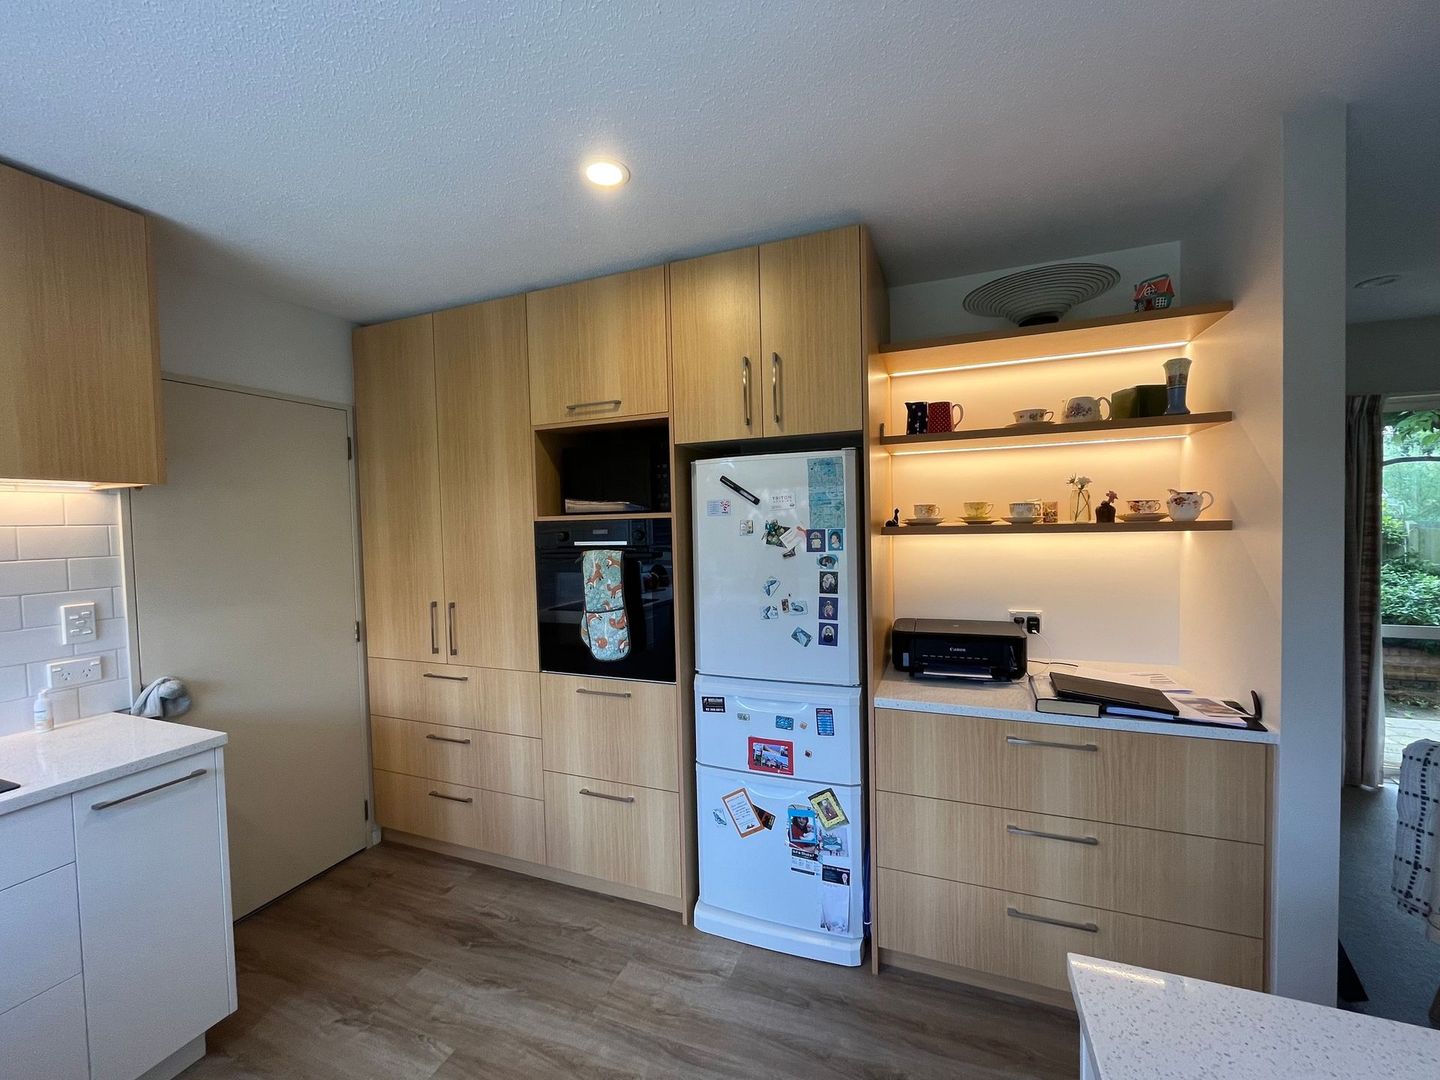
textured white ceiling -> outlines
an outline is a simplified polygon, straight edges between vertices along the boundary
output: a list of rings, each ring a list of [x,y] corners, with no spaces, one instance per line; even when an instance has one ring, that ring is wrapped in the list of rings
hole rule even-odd
[[[10,0],[0,7],[0,156],[154,213],[188,263],[362,322],[852,220],[871,223],[892,284],[1173,239],[1177,217],[1258,139],[1277,137],[1281,110],[1325,93],[1355,102],[1353,144],[1366,156],[1351,190],[1364,272],[1434,272],[1437,287],[1413,299],[1440,308],[1440,250],[1433,216],[1418,230],[1440,163],[1433,118],[1440,113],[1440,23],[1435,0],[1074,0],[677,3],[222,0]],[[582,157],[611,152],[631,165],[635,180],[619,193],[596,193],[577,179]],[[1405,118],[1429,115],[1431,146],[1416,146]]]

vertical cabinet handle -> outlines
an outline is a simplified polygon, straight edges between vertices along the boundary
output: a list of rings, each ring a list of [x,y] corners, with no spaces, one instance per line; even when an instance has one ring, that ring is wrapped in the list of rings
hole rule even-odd
[[[780,397],[780,375],[781,359],[777,353],[772,353],[772,401],[774,420],[777,425],[782,424],[782,415]]]
[[[438,601],[431,601],[429,606],[430,616],[430,637],[431,651],[432,655],[437,655],[441,652],[438,643],[438,626],[437,622],[438,610]]]
[[[447,640],[448,652],[450,656],[457,656],[458,652],[455,642],[455,621],[456,603],[452,601],[447,604]]]
[[[741,375],[742,401],[745,427],[750,428],[753,424],[750,398],[751,376],[751,362],[748,356],[742,356]]]

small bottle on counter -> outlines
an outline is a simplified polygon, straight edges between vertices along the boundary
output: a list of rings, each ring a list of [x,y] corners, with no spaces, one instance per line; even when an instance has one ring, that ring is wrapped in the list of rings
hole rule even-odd
[[[52,731],[54,727],[53,711],[50,698],[51,688],[42,688],[35,698],[33,709],[33,729],[37,732],[43,732]]]

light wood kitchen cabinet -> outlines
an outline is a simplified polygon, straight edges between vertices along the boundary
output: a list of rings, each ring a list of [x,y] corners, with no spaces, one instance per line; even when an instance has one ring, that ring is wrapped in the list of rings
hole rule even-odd
[[[546,817],[549,866],[653,893],[676,897],[680,894],[679,829],[679,796],[674,792],[546,771]]]
[[[368,662],[370,709],[372,714],[442,725],[478,729],[539,738],[541,734],[539,677],[538,673],[396,661],[372,656]]]
[[[662,415],[669,411],[669,377],[667,355],[665,267],[658,266],[567,284],[526,295],[531,420],[534,427],[627,417]]]
[[[674,439],[679,444],[742,440],[760,437],[765,433],[761,373],[769,371],[761,356],[761,322],[758,248],[749,247],[669,264],[670,285]]]
[[[442,660],[441,608],[444,590],[432,316],[426,315],[357,329],[353,336],[358,466],[368,651],[373,655],[408,660]]]
[[[434,316],[434,355],[445,594],[445,642],[449,662],[530,671],[538,666],[534,553],[531,524],[534,490],[526,351],[526,301],[522,295],[438,312]]]
[[[676,791],[679,785],[675,748],[679,724],[675,685],[544,673],[542,679],[544,766],[550,771]]]
[[[140,214],[0,164],[0,360],[0,383],[7,391],[0,399],[0,478],[143,485],[163,482],[165,475],[153,279],[146,219]]]

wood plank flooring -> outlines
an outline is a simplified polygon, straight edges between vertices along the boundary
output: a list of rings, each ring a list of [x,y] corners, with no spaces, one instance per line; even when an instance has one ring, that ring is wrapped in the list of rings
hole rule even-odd
[[[442,1080],[509,1078],[824,1078],[1056,1078],[1077,1076],[1078,1034],[1073,1016],[908,974],[839,968],[752,948],[689,930],[671,913],[405,847],[384,843],[349,860],[236,926],[240,1010],[210,1032],[208,1056],[183,1074],[187,1080],[275,1078]]]

